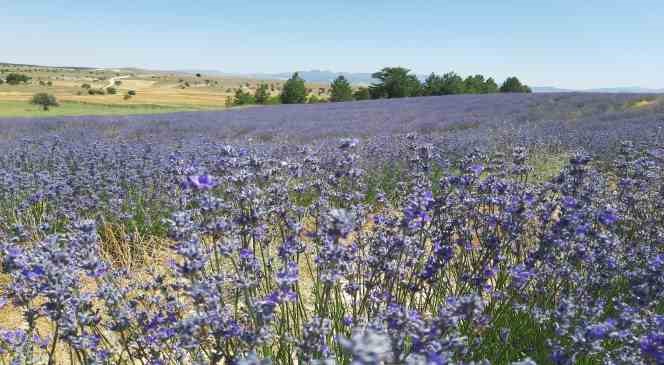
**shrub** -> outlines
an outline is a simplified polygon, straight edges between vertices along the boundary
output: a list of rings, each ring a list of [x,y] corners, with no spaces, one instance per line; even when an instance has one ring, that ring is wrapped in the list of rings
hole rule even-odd
[[[270,96],[266,104],[270,105],[274,105],[281,104],[281,99],[279,95],[274,95],[276,96]]]
[[[296,72],[284,85],[281,95],[281,102],[284,104],[290,104],[305,103],[307,99],[306,98],[307,92],[306,94],[305,81],[298,75],[300,74]]]
[[[254,96],[248,92],[243,91],[242,89],[238,89],[233,100],[233,105],[236,106],[255,104],[256,100]]]
[[[91,85],[86,83],[85,83],[81,85],[81,88],[86,89],[90,89],[91,87]]]
[[[90,88],[92,89],[88,89],[88,94],[91,95],[104,95],[105,93],[106,92],[102,89],[94,89]]]
[[[127,93],[127,95],[131,96],[135,96],[136,95],[136,91],[132,90],[129,90]]]
[[[308,103],[311,104],[321,103],[324,102],[324,99],[322,99],[318,96],[316,94],[312,94],[308,99]]]
[[[45,84],[49,87],[52,87],[53,86],[53,82],[51,81],[49,81]]]
[[[122,81],[118,80],[117,80],[114,82],[115,86],[119,86],[122,85]]]
[[[9,73],[6,78],[6,82],[11,85],[17,85],[21,83],[27,83],[31,78],[25,75],[16,73]]]
[[[106,90],[107,94],[112,95],[117,93],[117,89],[113,87],[110,87],[106,88]]]
[[[55,107],[59,106],[57,99],[53,95],[45,93],[36,93],[32,98],[30,102],[32,104],[37,105],[42,107],[44,111],[48,111],[50,107]]]
[[[259,104],[266,104],[270,96],[268,84],[260,84],[256,90],[254,97],[255,97],[255,102]]]

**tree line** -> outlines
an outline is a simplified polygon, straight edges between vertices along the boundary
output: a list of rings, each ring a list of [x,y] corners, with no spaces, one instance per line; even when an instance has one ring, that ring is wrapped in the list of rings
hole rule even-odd
[[[445,95],[466,94],[485,94],[501,92],[506,93],[529,93],[533,91],[516,77],[509,77],[499,86],[493,78],[478,74],[463,78],[454,72],[449,72],[442,75],[432,73],[422,82],[408,69],[401,67],[387,67],[371,75],[379,82],[372,84],[368,89],[371,99]]]
[[[372,99],[465,94],[514,93],[531,93],[531,89],[516,77],[509,77],[499,86],[493,78],[478,74],[464,78],[454,72],[449,72],[442,75],[432,73],[422,82],[408,69],[401,67],[387,67],[371,75],[378,81],[367,87],[361,87],[354,89],[348,80],[343,76],[338,76],[330,85],[329,102],[340,102]],[[228,98],[227,105],[232,106],[255,104],[293,104],[321,102],[326,101],[314,95],[308,96],[308,91],[305,85],[305,81],[296,72],[284,85],[279,96],[271,96],[267,84],[261,84],[254,93],[238,89],[233,97]]]

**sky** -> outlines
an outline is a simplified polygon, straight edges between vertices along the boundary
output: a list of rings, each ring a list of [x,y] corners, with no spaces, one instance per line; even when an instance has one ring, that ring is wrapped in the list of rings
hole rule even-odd
[[[113,0],[0,0],[0,62],[63,66],[132,67],[165,70],[199,69],[239,73],[268,73],[318,69],[348,72],[373,72],[385,66],[404,66],[419,74],[442,73],[453,70],[462,75],[481,73],[501,80],[514,74],[529,85],[580,88],[637,86],[664,89],[664,0],[625,1],[567,0],[467,0],[463,1],[421,0],[394,1],[390,0],[255,0],[251,1],[197,0],[184,1],[154,0],[117,1]]]

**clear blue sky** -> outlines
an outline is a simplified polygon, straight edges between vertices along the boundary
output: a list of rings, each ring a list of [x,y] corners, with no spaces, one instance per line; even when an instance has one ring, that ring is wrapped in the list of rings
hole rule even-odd
[[[530,85],[581,88],[616,86],[664,87],[664,0],[623,1],[569,0],[548,1],[497,0],[475,1],[409,0],[403,1],[381,0],[268,0],[241,1],[209,0],[174,1],[158,0],[0,0],[0,61],[54,65],[74,65],[108,67],[131,66],[159,69],[212,69],[230,72],[281,72],[306,69],[324,69],[353,72],[372,72],[384,66],[403,65],[419,73],[455,71],[461,74],[478,73],[493,75],[500,80],[509,75],[517,75]]]

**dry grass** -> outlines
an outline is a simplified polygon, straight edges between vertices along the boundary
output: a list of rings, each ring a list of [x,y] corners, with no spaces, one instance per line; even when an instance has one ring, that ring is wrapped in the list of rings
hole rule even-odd
[[[74,101],[93,105],[114,106],[118,105],[126,106],[149,105],[188,109],[216,109],[225,107],[227,97],[233,96],[238,88],[242,88],[249,92],[253,92],[259,84],[264,82],[278,87],[284,81],[270,80],[258,80],[229,76],[218,76],[202,75],[198,77],[190,74],[180,73],[153,72],[134,70],[76,70],[70,69],[18,67],[4,70],[4,76],[10,72],[22,73],[32,77],[31,83],[18,85],[0,85],[0,101],[28,101],[36,92],[46,92],[54,95],[61,101]],[[93,89],[106,88],[111,80],[120,76],[129,76],[118,80],[122,83],[116,87],[117,95],[88,95],[87,90],[80,87],[88,83]],[[316,84],[308,84],[307,87],[313,89],[315,94],[318,89],[330,85]],[[124,99],[124,95],[130,90],[136,91],[137,95],[129,99]],[[52,86],[39,85],[43,83],[51,82]],[[278,89],[271,94],[278,95]]]

